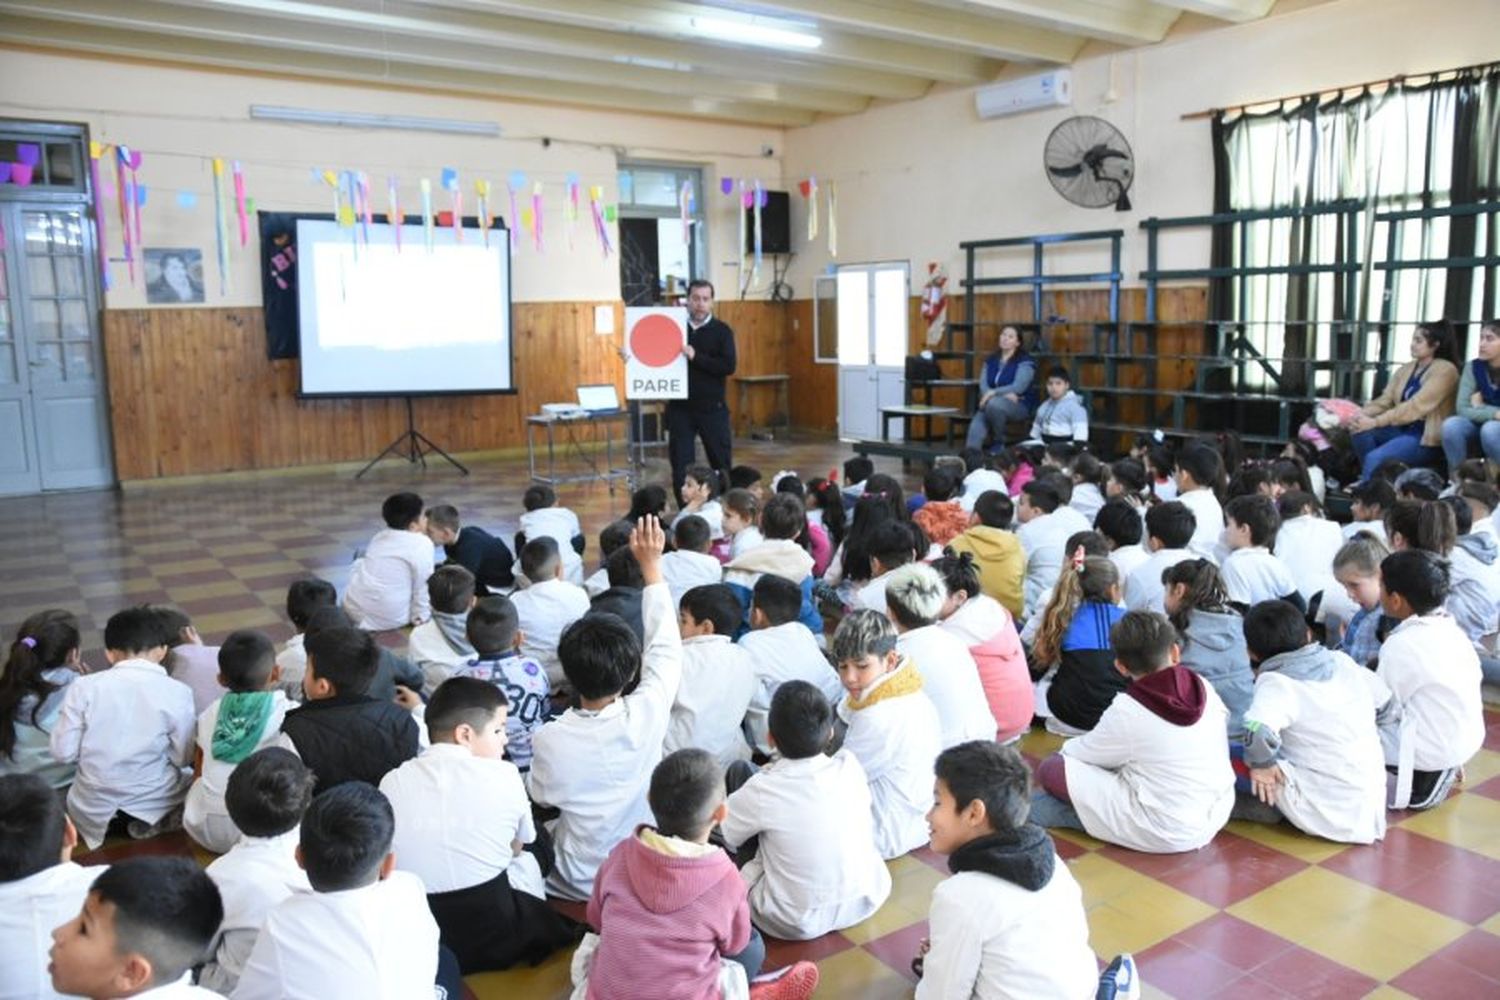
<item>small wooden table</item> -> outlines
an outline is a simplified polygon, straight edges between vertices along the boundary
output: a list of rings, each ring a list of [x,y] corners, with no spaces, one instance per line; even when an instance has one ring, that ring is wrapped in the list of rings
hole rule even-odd
[[[893,419],[903,418],[944,418],[946,429],[945,441],[947,448],[951,451],[954,443],[953,426],[953,418],[960,416],[960,410],[956,407],[921,404],[909,404],[905,405],[881,407],[881,441],[890,443],[890,424]]]
[[[790,376],[785,374],[754,375],[736,376],[737,394],[737,412],[740,426],[739,433],[743,436],[749,423],[748,398],[749,389],[759,386],[774,386],[776,390],[776,408],[765,426],[769,430],[775,428],[789,429],[791,424],[789,406],[789,388]]]

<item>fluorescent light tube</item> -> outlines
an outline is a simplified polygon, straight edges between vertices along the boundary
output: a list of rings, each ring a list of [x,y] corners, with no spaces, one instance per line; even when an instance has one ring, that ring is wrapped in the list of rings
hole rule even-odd
[[[700,34],[726,41],[780,48],[799,49],[814,49],[821,46],[822,38],[811,31],[817,26],[807,22],[774,21],[770,19],[758,17],[742,20],[695,16],[690,18],[690,25]]]
[[[359,129],[383,129],[442,133],[489,137],[500,137],[501,129],[497,123],[407,116],[325,111],[321,110],[278,106],[250,105],[249,118],[257,120],[332,126]]]

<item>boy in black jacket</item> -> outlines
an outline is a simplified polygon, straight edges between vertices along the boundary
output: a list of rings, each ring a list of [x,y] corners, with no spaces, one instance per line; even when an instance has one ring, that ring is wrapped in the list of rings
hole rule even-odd
[[[346,781],[360,780],[377,786],[386,773],[418,753],[418,727],[410,712],[393,702],[372,698],[366,694],[378,668],[379,649],[370,634],[353,627],[332,627],[309,632],[306,639],[307,665],[303,681],[305,704],[284,716],[281,744],[296,752],[317,777],[315,794]]]

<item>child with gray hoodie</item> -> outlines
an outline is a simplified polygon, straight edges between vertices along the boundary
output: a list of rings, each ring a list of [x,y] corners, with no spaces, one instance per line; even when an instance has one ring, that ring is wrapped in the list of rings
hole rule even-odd
[[[1048,371],[1046,383],[1046,397],[1038,407],[1030,433],[1030,439],[1049,443],[1069,441],[1085,446],[1089,439],[1089,415],[1083,400],[1071,389],[1071,377],[1067,369],[1061,366],[1055,366]]]
[[[461,665],[472,659],[476,652],[466,636],[467,617],[476,600],[476,578],[468,569],[455,563],[449,563],[437,568],[426,582],[433,614],[429,620],[414,628],[409,639],[408,659],[423,673],[423,694],[429,695]]]
[[[1163,571],[1164,605],[1167,614],[1181,637],[1181,665],[1194,671],[1213,687],[1228,709],[1227,732],[1232,739],[1244,730],[1244,714],[1253,697],[1254,679],[1245,642],[1242,616],[1232,608],[1220,573],[1210,560],[1192,559],[1172,565]]]

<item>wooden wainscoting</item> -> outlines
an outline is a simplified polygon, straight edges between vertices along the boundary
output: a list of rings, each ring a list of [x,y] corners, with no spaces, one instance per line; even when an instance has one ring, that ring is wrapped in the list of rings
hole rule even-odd
[[[405,404],[399,399],[298,400],[298,362],[268,360],[262,314],[259,308],[110,310],[104,314],[104,337],[117,475],[123,481],[352,461],[371,457],[405,429]],[[513,313],[517,394],[419,398],[414,402],[418,428],[447,451],[464,452],[520,447],[525,441],[524,415],[538,412],[541,403],[572,400],[579,383],[621,382],[623,371],[617,352],[623,336],[594,334],[594,302],[516,303]],[[786,306],[765,302],[734,302],[721,304],[719,315],[736,328],[741,374],[786,372]],[[751,415],[762,420],[773,405],[769,396],[760,393]],[[616,302],[616,331],[623,329],[623,308]]]

